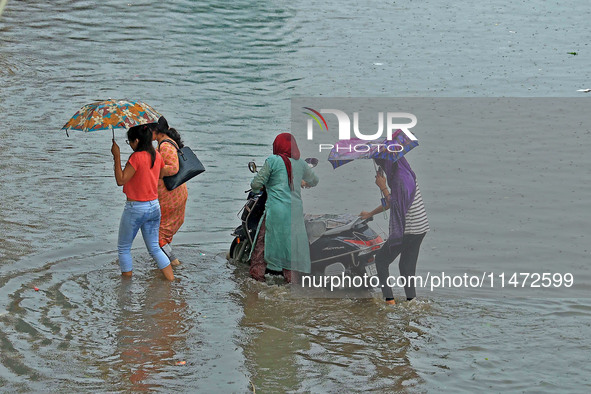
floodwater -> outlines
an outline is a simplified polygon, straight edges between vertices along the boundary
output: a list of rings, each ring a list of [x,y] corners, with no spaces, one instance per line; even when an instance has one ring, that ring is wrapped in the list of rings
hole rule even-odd
[[[290,128],[291,97],[586,97],[575,90],[588,87],[590,57],[587,26],[591,13],[584,1],[451,3],[437,0],[344,4],[340,2],[174,1],[9,1],[0,17],[0,136],[3,157],[0,163],[0,386],[2,391],[58,391],[343,392],[372,390],[394,392],[584,392],[590,383],[591,320],[589,246],[591,160],[587,150],[591,136],[583,114],[576,130],[542,131],[529,137],[500,129],[502,139],[515,144],[504,157],[492,135],[476,131],[440,140],[433,130],[409,156],[420,182],[432,229],[424,241],[417,272],[481,273],[502,271],[572,273],[576,287],[534,292],[457,289],[419,289],[419,300],[407,304],[398,290],[399,306],[386,308],[378,299],[298,299],[277,279],[266,285],[250,281],[245,267],[226,262],[225,256],[251,176],[245,165],[251,158],[263,163],[276,133]],[[65,133],[59,129],[84,103],[107,98],[140,98],[160,110],[196,151],[208,170],[190,183],[186,222],[174,239],[182,264],[176,271],[178,282],[162,281],[139,238],[134,247],[134,280],[122,282],[117,271],[116,236],[125,197],[113,180],[109,133]],[[124,156],[130,153],[122,129],[117,132]],[[359,211],[377,203],[376,195],[359,203]],[[310,191],[308,206],[316,207]]]

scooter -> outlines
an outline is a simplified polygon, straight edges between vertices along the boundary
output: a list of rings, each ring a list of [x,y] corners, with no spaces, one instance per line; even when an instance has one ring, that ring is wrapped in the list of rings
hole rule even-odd
[[[321,215],[303,215],[310,245],[311,269],[311,275],[325,278],[333,276],[362,277],[366,275],[370,277],[377,275],[374,259],[374,255],[385,241],[367,223],[373,219],[362,219],[356,215],[344,214],[323,214]],[[238,213],[241,223],[232,233],[234,237],[228,254],[228,258],[241,263],[249,263],[249,257],[259,223],[264,213],[267,195],[264,189],[257,193],[247,189],[248,196],[245,204]],[[258,172],[255,162],[250,162],[247,166],[252,173]],[[311,158],[305,160],[312,168],[318,163],[317,159]],[[282,273],[267,270],[267,273],[280,275]]]

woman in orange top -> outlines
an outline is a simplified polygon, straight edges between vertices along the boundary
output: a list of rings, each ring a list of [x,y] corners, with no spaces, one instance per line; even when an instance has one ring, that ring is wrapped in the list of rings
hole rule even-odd
[[[118,186],[123,186],[123,191],[128,198],[121,218],[118,239],[118,255],[121,272],[123,277],[131,277],[132,273],[131,245],[140,228],[147,248],[167,280],[175,280],[168,258],[159,247],[158,240],[158,233],[160,222],[160,209],[157,186],[164,163],[161,156],[152,146],[151,129],[148,125],[141,125],[130,128],[127,133],[128,139],[127,141],[134,151],[129,158],[123,171],[121,167],[120,149],[114,139],[111,150],[114,160],[114,174]]]
[[[172,251],[171,244],[173,237],[177,232],[184,222],[185,216],[185,209],[188,196],[188,191],[185,183],[170,191],[166,188],[162,179],[158,180],[158,197],[161,209],[161,218],[159,234],[159,245],[164,252],[169,258],[173,266],[180,265],[179,261]],[[162,176],[171,176],[176,174],[179,170],[179,166],[177,148],[181,149],[184,145],[178,132],[173,128],[169,128],[167,121],[164,117],[160,117],[157,126],[153,131],[152,139],[158,141],[158,149],[164,161],[164,167],[162,171]]]

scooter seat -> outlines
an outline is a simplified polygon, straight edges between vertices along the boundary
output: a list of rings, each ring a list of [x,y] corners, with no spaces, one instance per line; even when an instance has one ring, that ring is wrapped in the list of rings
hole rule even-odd
[[[314,215],[306,214],[304,217],[308,237],[310,244],[311,244],[324,235],[328,235],[337,234],[351,229],[359,220],[359,216],[348,214],[332,214]]]

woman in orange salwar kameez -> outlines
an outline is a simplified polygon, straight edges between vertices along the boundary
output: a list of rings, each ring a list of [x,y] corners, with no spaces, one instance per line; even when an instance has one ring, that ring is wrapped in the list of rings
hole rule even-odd
[[[181,264],[174,254],[171,247],[172,238],[183,224],[185,216],[185,210],[188,193],[186,183],[170,191],[166,188],[162,179],[158,180],[158,197],[161,209],[161,222],[159,232],[159,245],[164,252],[169,258],[173,266]],[[179,134],[174,128],[169,128],[165,118],[161,117],[158,122],[158,126],[153,130],[153,139],[158,141],[158,149],[164,161],[165,165],[161,172],[163,176],[170,176],[176,174],[179,169],[177,146],[180,150],[184,145]]]

